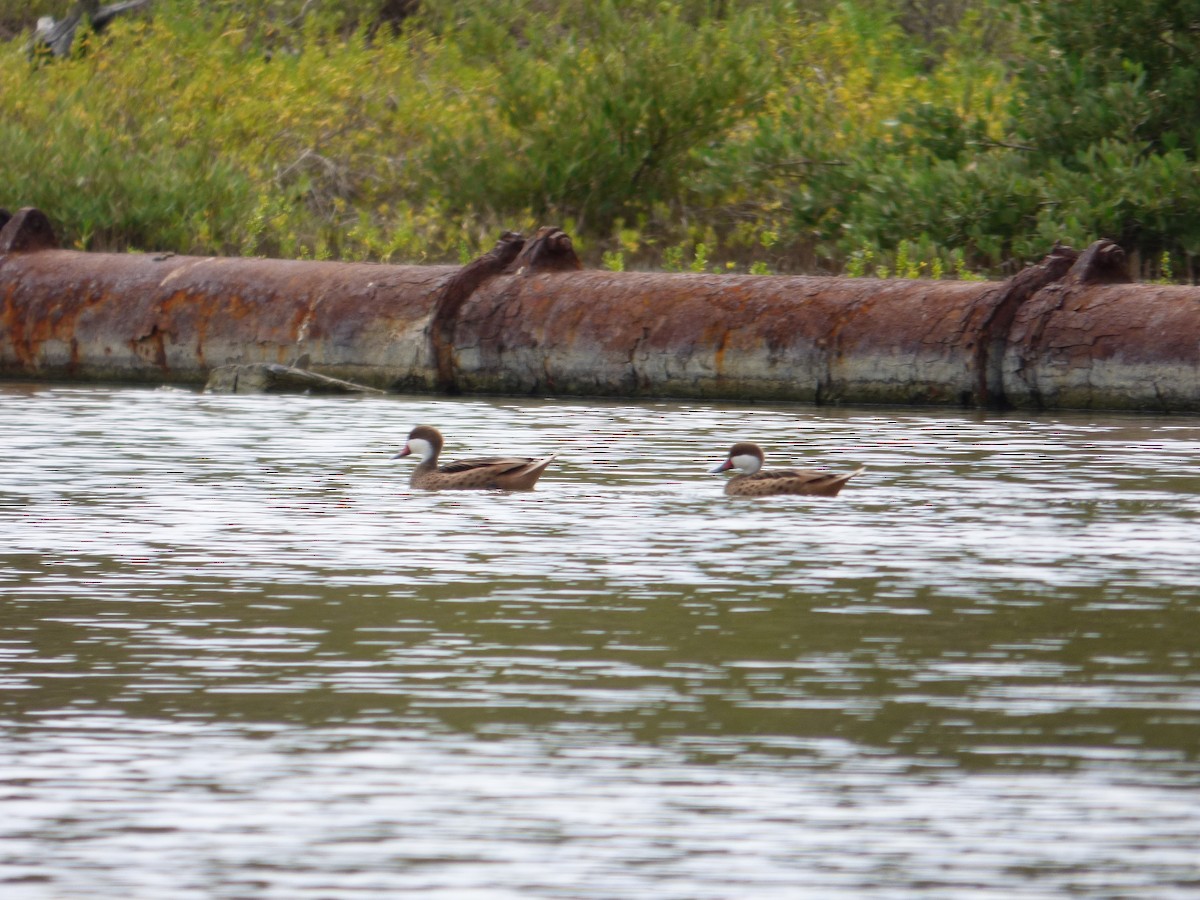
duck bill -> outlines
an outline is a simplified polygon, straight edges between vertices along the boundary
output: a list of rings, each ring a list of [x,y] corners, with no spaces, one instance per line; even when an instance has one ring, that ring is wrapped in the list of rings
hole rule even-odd
[[[409,447],[405,446],[403,449],[392,456],[391,459],[396,459],[404,457],[410,455],[412,451]]]
[[[732,460],[728,459],[717,466],[709,470],[708,474],[718,474],[733,468]]]

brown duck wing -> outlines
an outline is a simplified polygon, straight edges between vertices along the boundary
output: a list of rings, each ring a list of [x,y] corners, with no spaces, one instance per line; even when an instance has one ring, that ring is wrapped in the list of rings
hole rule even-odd
[[[789,470],[781,474],[791,477],[796,493],[809,494],[823,496],[836,496],[847,482],[863,470],[862,469],[849,473],[836,473],[808,470]]]
[[[820,475],[820,473],[805,470],[791,469],[774,469],[770,470],[764,470],[748,477],[765,482],[779,482],[787,479],[806,478],[816,475]]]
[[[543,458],[522,460],[520,467],[513,469],[506,469],[495,477],[496,482],[502,488],[508,490],[528,490],[532,488],[548,465],[556,458],[556,453]]]
[[[551,455],[543,458],[507,457],[488,457],[454,461],[428,474],[420,486],[431,489],[482,489],[531,490],[544,470],[555,457]]]
[[[747,496],[762,496],[776,494],[786,494],[828,496],[836,496],[848,480],[862,471],[842,474],[802,469],[777,469],[764,471],[739,479],[731,479],[726,491]]]
[[[481,469],[492,469],[498,473],[519,469],[536,461],[532,458],[504,457],[480,457],[453,461],[439,467],[437,471],[448,474],[471,471]]]

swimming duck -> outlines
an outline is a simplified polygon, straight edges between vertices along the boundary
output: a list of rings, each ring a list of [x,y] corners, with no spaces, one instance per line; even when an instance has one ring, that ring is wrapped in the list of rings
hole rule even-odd
[[[415,488],[428,490],[475,489],[530,490],[551,461],[555,458],[555,454],[543,458],[499,457],[475,458],[455,461],[439,467],[437,461],[444,442],[441,433],[431,426],[421,425],[411,430],[404,447],[393,459],[416,454],[421,460],[413,471],[410,484]]]
[[[725,493],[732,496],[802,495],[835,496],[850,479],[864,471],[865,467],[847,474],[841,474],[799,469],[780,469],[760,471],[765,457],[760,447],[753,443],[741,442],[732,447],[725,461],[710,471],[711,475],[735,468],[739,473],[726,482]]]

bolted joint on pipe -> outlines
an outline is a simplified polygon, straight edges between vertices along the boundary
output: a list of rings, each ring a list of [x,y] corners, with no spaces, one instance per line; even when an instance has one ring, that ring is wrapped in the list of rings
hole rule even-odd
[[[0,256],[16,253],[25,253],[48,249],[57,249],[59,245],[53,228],[47,216],[39,209],[32,207],[26,207],[19,210],[15,215],[11,215],[5,210],[0,209]]]

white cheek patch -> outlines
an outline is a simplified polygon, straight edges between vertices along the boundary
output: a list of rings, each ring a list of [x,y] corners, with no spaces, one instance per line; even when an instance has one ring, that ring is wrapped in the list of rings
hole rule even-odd
[[[757,457],[747,454],[740,454],[729,458],[735,468],[744,473],[751,474],[758,471],[760,467],[760,462]]]
[[[431,444],[427,441],[423,439],[418,438],[408,440],[407,447],[412,454],[423,460],[431,456],[433,451]]]

